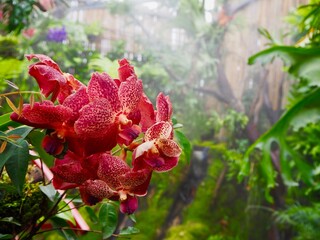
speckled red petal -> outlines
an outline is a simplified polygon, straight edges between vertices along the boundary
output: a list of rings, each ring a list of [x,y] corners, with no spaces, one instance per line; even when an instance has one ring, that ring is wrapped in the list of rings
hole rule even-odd
[[[29,67],[29,74],[36,79],[42,93],[47,97],[52,93],[52,98],[51,96],[52,101],[55,101],[59,93],[61,84],[66,84],[66,81],[61,72],[60,72],[53,68],[49,66],[45,65],[34,64]]]
[[[155,111],[152,103],[147,96],[143,93],[140,100],[138,107],[139,111],[140,110],[141,118],[140,125],[141,123],[142,131],[144,132],[155,123]]]
[[[169,138],[171,134],[172,130],[172,127],[170,123],[162,121],[163,122],[159,122],[153,125],[146,131],[144,139],[147,141],[153,140],[159,138]]]
[[[59,177],[60,178],[64,181],[70,183],[81,184],[89,178],[91,176],[89,176],[83,173],[85,172],[81,166],[80,162],[72,162],[64,164],[60,165],[57,165],[51,168],[51,170],[54,174],[54,175]],[[55,161],[59,161],[61,160],[57,160]]]
[[[98,180],[87,180],[83,185],[85,188],[88,194],[89,194],[99,199],[109,198],[117,194],[117,193],[110,188],[104,181],[100,180],[96,179]]]
[[[90,101],[92,101],[103,98],[107,99],[109,102],[109,108],[113,111],[115,112],[120,110],[120,104],[118,96],[118,87],[115,82],[108,74],[104,73],[93,73],[93,74],[88,85],[88,93]]]
[[[156,147],[160,150],[161,153],[168,157],[179,157],[181,153],[181,149],[177,143],[170,139],[159,138],[161,139],[157,139],[155,143]]]
[[[22,114],[21,116],[26,119],[32,124],[33,123],[38,126],[40,125],[48,129],[56,129],[61,127],[63,123],[73,118],[73,111],[69,108],[61,105],[53,106],[55,105],[51,102],[49,101],[45,101],[41,103],[34,103],[32,107],[30,104],[25,104],[23,107]],[[19,122],[19,118],[18,119],[14,119]],[[35,125],[30,125],[33,126]]]
[[[66,98],[62,105],[68,107],[74,111],[76,113],[78,113],[82,107],[89,103],[89,98],[88,96],[86,87],[81,87],[80,89],[71,95]]]
[[[169,96],[164,96],[164,94],[163,93],[159,93],[157,97],[156,104],[157,111],[156,120],[157,122],[162,121],[166,121],[170,122],[171,121],[172,109],[172,105]]]
[[[177,166],[179,158],[177,157],[171,157],[173,158],[166,157],[168,158],[163,158],[165,162],[164,163],[163,165],[159,166],[155,166],[153,169],[154,171],[159,172],[166,172],[170,170],[176,166]]]
[[[96,157],[100,158],[99,162],[100,162],[97,174],[100,179],[106,182],[109,187],[115,190],[118,190],[122,188],[122,185],[118,177],[128,172],[130,172],[130,167],[127,165],[128,164],[118,157],[109,155],[110,154],[98,154],[94,157]]]
[[[135,171],[131,171],[123,175],[119,178],[124,188],[129,192],[137,195],[142,196],[146,195],[147,191],[150,181],[152,173],[153,172],[149,169],[140,169],[142,170]]]
[[[142,81],[138,80],[134,77],[132,76],[129,78],[124,82],[122,82],[119,88],[119,99],[122,106],[122,109],[125,114],[127,114],[134,110],[138,107],[138,104],[142,95],[143,90]]]
[[[27,58],[30,62],[30,60],[35,58],[39,60],[40,62],[34,64],[43,64],[51,67],[62,73],[60,69],[60,68],[56,62],[55,62],[49,57],[45,55],[41,54],[28,54],[24,56]]]
[[[76,133],[83,136],[88,138],[93,137],[97,138],[103,136],[107,135],[113,127],[115,118],[115,114],[112,110],[109,101],[103,98],[100,98],[88,104],[81,109],[79,119],[75,122],[74,126]]]
[[[119,65],[118,72],[119,78],[121,82],[125,81],[131,76],[135,76],[134,68],[130,64],[127,60],[128,59],[122,59],[118,61]]]

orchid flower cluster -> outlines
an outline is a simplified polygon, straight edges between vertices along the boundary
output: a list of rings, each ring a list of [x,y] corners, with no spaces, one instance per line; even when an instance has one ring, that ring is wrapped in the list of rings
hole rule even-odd
[[[36,79],[42,94],[48,99],[37,102],[31,100],[29,104],[24,104],[21,113],[12,112],[11,119],[22,124],[46,130],[46,134],[42,142],[42,146],[47,152],[55,157],[54,166],[50,168],[53,173],[52,184],[57,189],[64,190],[78,188],[83,202],[88,205],[93,205],[105,199],[120,201],[120,211],[131,215],[138,207],[138,197],[146,195],[152,173],[169,171],[177,165],[182,150],[173,139],[174,135],[171,118],[172,114],[172,107],[169,97],[160,92],[156,100],[156,109],[143,91],[143,85],[141,80],[137,78],[134,69],[126,59],[119,60],[118,79],[113,79],[106,73],[93,73],[87,86],[79,81],[72,74],[62,72],[57,63],[47,56],[39,54],[31,54],[26,56],[28,60],[37,59],[38,61],[29,66],[29,74]],[[132,152],[129,156],[128,151]]]

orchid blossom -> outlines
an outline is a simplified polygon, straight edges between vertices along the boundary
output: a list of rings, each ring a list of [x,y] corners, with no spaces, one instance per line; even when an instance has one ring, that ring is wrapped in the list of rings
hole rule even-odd
[[[136,75],[133,66],[125,59],[119,60],[118,79],[113,79],[106,73],[93,73],[87,87],[70,74],[62,72],[58,65],[49,57],[39,54],[26,55],[29,60],[34,58],[40,60],[29,67],[29,74],[35,78],[43,95],[48,98],[51,94],[51,99],[23,105],[21,113],[12,113],[11,120],[47,131],[42,143],[43,148],[50,154],[56,157],[54,165],[51,169],[53,173],[53,186],[57,189],[64,190],[78,187],[84,203],[90,205],[96,204],[104,199],[116,200],[120,201],[120,210],[124,213],[132,214],[138,207],[138,197],[146,195],[153,171],[160,172],[168,171],[177,165],[181,150],[174,140],[174,134],[171,120],[172,112],[172,107],[169,97],[160,92],[157,98],[155,111],[152,103],[144,93],[142,81]],[[126,158],[126,154],[114,155],[110,151],[117,146],[122,152],[133,151],[131,160]],[[138,139],[144,133],[144,137]]]

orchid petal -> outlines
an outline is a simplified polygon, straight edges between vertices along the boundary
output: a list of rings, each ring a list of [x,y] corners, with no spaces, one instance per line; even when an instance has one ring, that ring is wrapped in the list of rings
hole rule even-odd
[[[125,214],[129,214],[129,215],[135,212],[138,207],[138,199],[136,197],[132,196],[129,195],[126,200],[121,202],[120,205],[120,211]]]
[[[96,179],[98,180],[87,180],[83,185],[85,188],[88,194],[89,194],[99,199],[109,198],[113,196],[117,193],[110,188],[104,181],[100,180]]]
[[[102,198],[98,198],[88,193],[86,187],[82,185],[79,188],[80,195],[83,202],[87,205],[91,206],[96,204],[102,201],[103,200]]]
[[[62,127],[63,122],[69,121],[73,116],[73,112],[70,108],[60,105],[55,106],[51,101],[45,101],[41,103],[35,102],[32,107],[30,104],[24,104],[21,116],[14,114],[11,115],[11,119],[15,121],[23,123],[27,122],[29,126],[39,127],[49,129],[58,129]]]
[[[167,157],[169,158],[163,158],[164,162],[165,161],[163,165],[159,166],[155,166],[153,169],[154,171],[159,172],[165,172],[170,170],[175,167],[178,163],[179,158],[177,157],[169,157],[171,158]]]
[[[120,105],[118,95],[118,87],[114,81],[108,74],[104,73],[101,74],[97,73],[93,73],[93,74],[90,81],[88,85],[88,93],[90,101],[94,101],[103,98],[107,99],[109,102],[109,107],[112,111],[116,112],[120,110]]]
[[[145,142],[141,144],[134,150],[133,155],[133,165],[135,160],[136,159],[140,157],[145,153],[152,149],[152,148],[154,145],[154,141],[148,141],[146,142]]]
[[[126,80],[131,76],[135,76],[135,74],[134,67],[130,65],[130,63],[126,60],[128,59],[122,59],[118,61],[118,62],[120,66],[118,69],[118,73],[120,81],[122,82]]]
[[[174,141],[170,139],[169,139],[159,138],[161,139],[157,139],[155,143],[156,147],[166,156],[169,157],[179,157],[182,151],[178,144]]]
[[[62,74],[62,73],[51,67],[44,65],[34,64],[29,67],[29,74],[36,79],[42,93],[47,97],[52,93],[51,101],[52,99],[53,103],[56,99],[59,93],[60,89],[60,84],[66,84],[66,81]]]
[[[29,61],[34,58],[38,59],[41,62],[39,63],[34,63],[37,64],[43,64],[48,66],[60,72],[61,74],[62,72],[59,67],[57,63],[55,62],[49,57],[45,55],[41,54],[28,54],[24,56],[29,60]]]
[[[86,87],[81,87],[80,89],[71,95],[66,98],[62,105],[68,107],[74,111],[76,113],[78,113],[83,106],[89,103],[89,99],[86,89],[87,91]]]
[[[122,82],[119,88],[119,99],[124,113],[127,114],[134,110],[138,107],[138,104],[142,95],[143,90],[142,81],[137,79],[133,76],[129,78],[124,82]]]
[[[169,138],[172,132],[172,127],[170,123],[162,121],[155,124],[148,129],[145,134],[145,141],[148,141],[153,140],[159,138]]]
[[[139,108],[141,116],[141,120],[140,123],[142,127],[142,131],[144,132],[155,123],[155,112],[152,103],[147,96],[143,93],[140,100],[138,108]]]
[[[75,122],[74,127],[77,134],[82,135],[89,138],[92,137],[96,137],[96,138],[107,135],[111,131],[114,126],[115,115],[111,108],[109,101],[103,98],[100,98],[88,104],[81,109],[79,119]]]
[[[142,170],[135,171],[131,171],[123,175],[119,178],[123,186],[127,191],[136,195],[143,196],[147,195],[147,190],[149,185],[152,173],[152,170],[148,169],[140,169]]]
[[[51,168],[51,171],[55,174],[53,175],[57,176],[66,182],[71,183],[81,184],[89,178],[91,176],[87,176],[84,172],[83,168],[81,166],[80,162],[71,162],[69,163],[64,164],[60,165],[57,165]],[[63,161],[61,160],[55,160],[58,161]]]
[[[130,171],[130,167],[123,160],[118,157],[113,156],[106,154],[96,154],[95,156],[99,158],[100,158],[100,162],[97,174],[100,179],[106,182],[109,187],[115,190],[118,190],[122,188],[121,181],[120,183],[119,176],[124,174]]]
[[[163,93],[159,93],[158,97],[157,95],[156,106],[157,110],[156,121],[158,122],[162,121],[166,121],[170,122],[171,121],[172,109],[172,105],[169,96],[164,96],[164,94]]]
[[[126,128],[122,130],[118,133],[117,143],[120,145],[124,144],[125,145],[127,146],[131,144],[135,138],[136,139],[138,137],[141,131],[141,129],[138,125],[134,125]]]

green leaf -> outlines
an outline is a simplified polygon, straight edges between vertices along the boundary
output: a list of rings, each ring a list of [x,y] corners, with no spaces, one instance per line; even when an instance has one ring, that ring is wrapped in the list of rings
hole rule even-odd
[[[295,76],[305,78],[309,80],[311,86],[320,86],[320,67],[319,69],[320,61],[320,48],[303,48],[288,46],[275,46],[260,52],[250,57],[247,64],[254,64],[258,62],[263,63],[261,64],[269,63],[276,57],[280,57],[289,67],[288,71]]]
[[[52,202],[55,201],[58,195],[58,193],[53,186],[52,183],[44,186],[43,185],[39,186],[41,191],[49,198]]]
[[[185,135],[181,132],[177,130],[175,130],[175,136],[184,153],[186,158],[189,164],[190,162],[191,156],[191,152],[192,150],[191,145],[189,141]]]
[[[12,217],[6,217],[4,218],[0,218],[0,222],[6,222],[19,226],[21,226],[21,223],[20,223]]]
[[[114,205],[110,203],[103,203],[101,206],[99,213],[99,220],[102,227],[102,231],[103,237],[104,239],[109,237],[112,236],[112,235],[116,229],[118,222],[118,213]]]
[[[52,217],[51,220],[54,228],[58,228],[59,229],[58,233],[66,239],[69,240],[77,240],[78,238],[74,231],[70,229],[68,229],[70,226],[67,221],[63,219],[56,216],[54,217]]]
[[[299,171],[301,175],[301,180],[305,183],[311,186],[315,183],[312,178],[312,166],[300,159],[286,143],[287,132],[290,126],[297,126],[296,120],[304,118],[308,119],[310,115],[310,111],[318,112],[318,104],[320,97],[320,89],[318,88],[308,94],[286,111],[278,121],[252,145],[248,149],[244,157],[244,163],[239,174],[239,180],[242,180],[244,176],[248,176],[250,173],[250,167],[251,163],[248,156],[257,148],[262,151],[262,160],[259,164],[259,168],[267,181],[267,192],[274,187],[274,178],[276,174],[274,169],[272,167],[270,152],[271,152],[271,144],[275,142],[279,144],[280,158],[280,164],[283,171],[282,176],[284,179],[287,186],[297,186],[290,171],[290,167],[286,161],[292,160],[295,166]],[[307,120],[303,121],[307,123]]]
[[[29,150],[27,141],[23,140],[20,144],[21,148],[18,148],[14,146],[15,149],[7,160],[5,164],[5,167],[12,182],[17,189],[17,190],[20,195],[22,194],[23,186],[25,182],[25,178],[27,171],[29,160]]]
[[[35,150],[38,154],[41,159],[46,163],[46,165],[50,167],[53,166],[54,158],[52,155],[50,155],[43,149],[42,144],[42,139],[44,138],[45,134],[46,133],[37,130],[36,131],[32,131],[28,136],[28,139],[29,141],[33,146]]]
[[[128,235],[137,234],[141,231],[137,228],[133,227],[130,226],[126,228],[121,230],[119,234],[120,235]]]
[[[14,239],[14,236],[11,234],[1,234],[0,232],[0,238],[1,240],[10,239]]]
[[[13,113],[9,112],[11,113],[7,113],[0,116],[0,131],[6,131],[8,128],[8,126],[15,127],[19,126],[22,124],[13,121],[10,119],[10,115]]]
[[[21,137],[15,141],[18,143],[24,139],[33,129],[33,127],[25,126],[24,125],[19,127],[18,127],[12,130],[6,132],[7,136],[14,135],[18,135]]]
[[[136,219],[135,214],[130,214],[129,217],[134,223],[136,223]]]
[[[320,119],[320,108],[312,108],[310,109],[304,109],[297,113],[291,121],[291,125],[292,125],[294,131],[297,131],[301,128],[306,126],[310,123],[314,123],[319,121]]]
[[[96,224],[97,222],[98,224],[99,220],[95,212],[91,207],[87,206],[86,205],[85,209],[89,215],[91,221]]]

